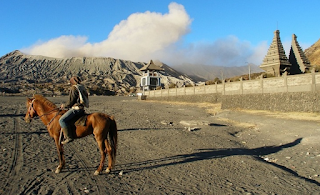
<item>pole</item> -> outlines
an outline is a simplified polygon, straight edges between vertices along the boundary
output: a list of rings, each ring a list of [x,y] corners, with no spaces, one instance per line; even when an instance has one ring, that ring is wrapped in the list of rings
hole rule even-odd
[[[248,79],[251,80],[251,68],[249,63],[248,62],[244,62],[248,65]]]
[[[251,69],[250,64],[248,64],[249,70],[249,80],[251,80]]]
[[[224,79],[223,70],[221,70],[221,81],[225,80]]]

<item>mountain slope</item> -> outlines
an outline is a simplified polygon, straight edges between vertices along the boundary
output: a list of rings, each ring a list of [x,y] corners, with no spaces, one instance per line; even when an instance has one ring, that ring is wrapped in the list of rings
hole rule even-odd
[[[188,75],[195,80],[207,81],[208,80],[213,80],[217,77],[221,79],[223,76],[224,80],[226,78],[230,78],[236,76],[247,74],[249,73],[249,66],[233,67],[209,66],[207,65],[187,64],[183,64],[185,65],[178,66],[174,66],[175,69],[180,72]],[[250,65],[250,73],[265,72],[257,66],[253,65]]]
[[[305,50],[305,54],[309,60],[312,66],[313,65],[320,66],[320,39],[310,47],[309,48]]]
[[[75,75],[79,76],[84,80],[83,82],[90,88],[102,88],[102,90],[107,90],[114,91],[119,94],[123,94],[129,92],[130,88],[138,88],[140,84],[140,80],[142,73],[140,70],[145,64],[141,62],[134,62],[110,58],[91,58],[87,57],[79,58],[53,58],[41,56],[26,55],[16,50],[0,58],[0,79],[3,85],[17,82],[20,83],[43,83],[62,84],[68,83],[68,79]],[[162,64],[162,67],[166,70],[160,73],[164,85],[168,85],[171,83],[194,83],[191,79],[166,65]]]

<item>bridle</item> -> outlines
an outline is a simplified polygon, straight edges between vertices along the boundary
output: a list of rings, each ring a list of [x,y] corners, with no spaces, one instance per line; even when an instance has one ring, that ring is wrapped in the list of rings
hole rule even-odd
[[[28,114],[29,118],[33,119],[31,118],[33,118],[30,113],[31,112],[35,113],[36,114],[37,114],[34,108],[33,109],[33,104],[35,99],[34,98],[31,102],[31,103],[28,109]]]
[[[59,110],[55,116],[51,119],[47,125],[47,126],[50,125],[50,124],[54,119],[58,114],[59,116],[60,110],[59,108],[55,108],[41,115],[37,115],[32,117],[30,113],[31,112],[35,113],[33,114],[37,114],[37,113],[34,108],[33,105],[35,99],[34,98],[31,102],[30,106],[29,107],[28,112],[29,118],[32,118],[30,119],[37,117],[41,118],[42,117],[46,115],[48,115],[54,111],[57,110]]]

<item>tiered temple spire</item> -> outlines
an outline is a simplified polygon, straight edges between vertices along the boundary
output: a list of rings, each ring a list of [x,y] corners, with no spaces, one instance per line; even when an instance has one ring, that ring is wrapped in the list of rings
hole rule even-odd
[[[280,30],[275,30],[273,40],[264,59],[262,64],[261,64],[260,68],[266,71],[267,74],[270,74],[275,76],[279,76],[283,74],[285,72],[290,72],[290,69],[291,65],[288,60],[287,56],[285,55],[285,51],[281,42],[280,35]]]
[[[290,48],[289,61],[285,53],[280,38],[280,34],[279,30],[275,30],[273,40],[264,59],[262,64],[260,66],[261,69],[265,70],[267,74],[270,74],[274,76],[280,76],[284,73],[291,74],[299,74],[307,72],[311,67],[310,61],[307,58],[299,44],[297,40],[297,36],[294,34],[292,35],[291,50]]]
[[[297,40],[297,37],[294,33],[292,36],[292,40],[290,52],[289,57],[289,61],[292,65],[290,70],[290,74],[299,74],[304,73],[309,70],[311,66],[309,61],[304,53]]]

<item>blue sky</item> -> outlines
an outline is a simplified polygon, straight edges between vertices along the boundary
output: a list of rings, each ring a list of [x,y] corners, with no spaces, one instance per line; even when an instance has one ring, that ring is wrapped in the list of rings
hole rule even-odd
[[[275,30],[279,29],[282,42],[288,55],[291,43],[292,35],[296,33],[298,42],[304,50],[320,39],[319,13],[320,1],[316,0],[200,0],[155,1],[151,0],[94,0],[90,1],[62,0],[49,1],[45,0],[11,0],[9,1],[1,1],[0,10],[0,57],[16,49],[28,54],[55,57],[112,57],[126,60],[147,62],[151,59],[159,60],[173,66],[188,63],[196,63],[221,66],[240,66],[250,63],[260,65],[271,43]]]

